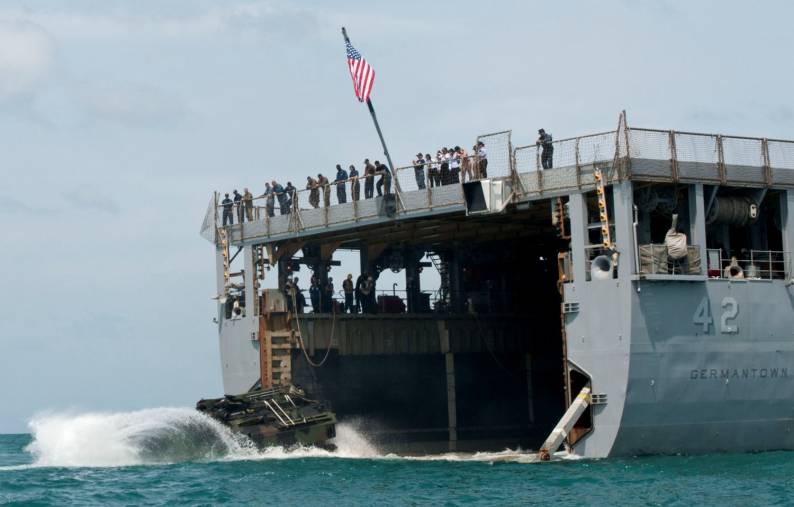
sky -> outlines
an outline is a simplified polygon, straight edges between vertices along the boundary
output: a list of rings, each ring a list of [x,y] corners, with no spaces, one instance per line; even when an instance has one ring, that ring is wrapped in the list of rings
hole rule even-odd
[[[794,5],[787,2],[680,1],[660,0],[432,2],[216,0],[108,0],[30,1],[2,0],[0,10],[0,289],[0,433],[25,431],[31,416],[48,411],[108,411],[194,404],[197,399],[222,394],[216,330],[213,247],[197,234],[212,192],[248,186],[257,194],[269,179],[305,181],[305,176],[381,155],[381,149],[365,106],[355,101],[339,28],[346,25],[352,42],[377,71],[372,98],[396,166],[408,164],[414,152],[473,142],[477,134],[512,129],[514,145],[532,143],[540,126],[559,139],[615,128],[620,110],[627,109],[628,125],[794,139],[794,70],[789,63],[794,34],[790,26]]]

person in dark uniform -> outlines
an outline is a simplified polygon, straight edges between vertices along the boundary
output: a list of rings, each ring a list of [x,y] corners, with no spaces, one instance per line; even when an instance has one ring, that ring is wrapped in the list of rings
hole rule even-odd
[[[290,214],[292,209],[296,193],[296,188],[292,185],[291,181],[288,181],[286,186],[284,190],[287,208],[286,210],[286,214]]]
[[[359,174],[354,165],[349,165],[349,177],[351,180],[351,197],[354,202],[360,200],[360,182],[358,178]]]
[[[365,167],[364,171],[365,179],[365,199],[373,198],[374,186],[374,178],[376,170],[374,165],[370,163],[369,159],[365,159],[364,162]]]
[[[364,305],[363,296],[361,292],[362,285],[365,283],[366,277],[364,272],[357,277],[354,290],[355,302],[355,313],[363,312]]]
[[[234,206],[236,212],[238,223],[243,223],[244,219],[243,218],[244,209],[243,211],[242,202],[243,197],[236,189],[232,191],[234,196],[233,198]]]
[[[229,198],[229,194],[225,192],[225,197],[221,202],[223,209],[223,225],[225,228],[228,219],[228,225],[234,225],[233,212],[232,212],[234,205],[233,201]]]
[[[444,147],[441,152],[440,163],[440,175],[441,185],[447,185],[451,183],[450,173],[449,168],[450,154],[446,147]]]
[[[364,309],[365,313],[376,313],[377,311],[375,282],[372,276],[368,275],[362,285],[361,290],[364,300]]]
[[[320,288],[319,281],[316,276],[312,276],[311,283],[309,291],[310,296],[310,300],[312,307],[313,313],[320,313],[321,309],[321,292]]]
[[[335,179],[338,203],[341,204],[346,203],[346,180],[348,179],[348,175],[346,171],[342,168],[340,164],[336,164],[336,169],[337,171]]]
[[[306,301],[302,291],[299,286],[299,280],[296,276],[293,280],[292,284],[294,288],[296,296],[296,311],[300,314],[304,313],[304,309],[306,305]]]
[[[426,188],[425,180],[424,161],[424,157],[422,153],[417,153],[414,163],[415,178],[418,190],[422,190]]]
[[[376,185],[378,196],[382,196],[384,194],[390,194],[391,186],[391,181],[392,177],[390,171],[386,165],[377,161],[375,162],[376,172],[381,175]]]
[[[323,312],[330,313],[335,310],[333,309],[334,301],[333,297],[334,293],[333,278],[329,277],[323,289],[322,294],[322,302]]]
[[[342,285],[343,290],[345,299],[344,308],[344,313],[356,313],[354,303],[354,291],[353,276],[352,274],[348,274]]]
[[[284,215],[289,213],[289,208],[287,202],[287,196],[284,190],[284,187],[274,180],[272,182],[272,190],[278,201],[280,210],[280,215]]]
[[[546,132],[543,128],[538,130],[539,137],[535,145],[542,147],[541,160],[543,169],[551,169],[553,165],[553,145],[552,136]]]

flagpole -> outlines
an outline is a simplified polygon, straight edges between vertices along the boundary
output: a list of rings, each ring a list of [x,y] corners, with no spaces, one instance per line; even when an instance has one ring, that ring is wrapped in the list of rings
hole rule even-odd
[[[367,105],[375,126],[377,132],[383,147],[385,158],[386,156],[390,172],[393,174],[394,170],[393,169],[394,167],[382,133],[380,128],[374,108],[371,99],[367,98]]]
[[[389,172],[393,175],[394,173],[394,166],[391,160],[389,152],[386,144],[372,103],[369,97],[366,102],[373,121],[380,140],[384,151],[384,154],[387,160]],[[349,38],[347,34],[346,29],[342,26],[342,32],[345,42],[349,42]]]

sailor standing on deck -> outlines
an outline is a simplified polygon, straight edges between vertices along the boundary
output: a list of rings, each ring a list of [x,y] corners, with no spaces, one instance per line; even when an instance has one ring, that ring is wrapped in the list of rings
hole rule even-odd
[[[235,189],[233,192],[234,197],[233,199],[238,221],[238,223],[243,223],[243,215],[244,211],[242,205],[242,195]]]
[[[468,156],[466,150],[460,147],[458,153],[460,159],[461,171],[461,177],[460,175],[461,182],[472,181],[473,174],[472,167],[472,161]]]
[[[358,276],[356,280],[354,292],[355,294],[355,313],[363,312],[364,305],[363,296],[361,289],[366,279],[366,277],[363,273]]]
[[[333,278],[328,276],[328,279],[324,287],[323,286],[321,305],[324,312],[329,313],[335,311],[334,306],[334,298],[333,300],[334,291]]]
[[[344,313],[355,313],[354,298],[353,274],[348,274],[342,285],[344,293],[345,300],[344,307]]]
[[[306,187],[309,191],[309,204],[315,209],[319,207],[319,186],[318,181],[307,175],[307,183]]]
[[[243,199],[243,205],[245,209],[245,213],[246,217],[249,222],[253,221],[253,196],[248,188],[244,188]]]
[[[289,208],[287,202],[287,197],[283,187],[278,183],[274,180],[272,183],[272,188],[273,192],[278,200],[280,209],[280,214],[284,215],[289,213]]]
[[[323,197],[323,201],[324,207],[330,207],[330,187],[328,178],[327,178],[321,174],[317,174],[317,179],[319,187],[322,189]]]
[[[346,203],[346,180],[348,179],[348,175],[346,171],[342,168],[340,164],[336,164],[336,169],[337,171],[335,179],[337,194],[337,199],[339,204],[343,204]]]
[[[375,166],[370,163],[369,159],[364,159],[365,191],[365,199],[373,198],[374,184]]]
[[[438,155],[439,159],[440,167],[440,175],[441,185],[447,185],[450,183],[449,160],[449,152],[445,146]]]
[[[360,200],[360,183],[358,178],[359,174],[354,165],[351,164],[349,167],[349,177],[351,180],[351,197],[354,202]]]
[[[541,160],[543,169],[551,169],[553,164],[552,162],[553,156],[553,147],[552,136],[546,132],[543,128],[538,130],[539,137],[535,144],[542,148]]]
[[[478,141],[475,147],[478,161],[477,170],[478,168],[478,179],[482,179],[487,178],[487,168],[488,164],[487,153],[485,145],[482,141]]]
[[[287,207],[286,213],[290,215],[295,197],[296,189],[290,181],[288,181],[286,186],[284,189]]]
[[[306,304],[305,298],[299,286],[299,278],[295,277],[292,283],[294,290],[296,294],[296,311],[300,314],[304,313],[304,308]]]
[[[380,174],[380,178],[376,185],[376,189],[379,197],[385,194],[390,194],[391,186],[391,175],[389,170],[386,165],[376,161],[375,164],[376,168],[376,172]]]
[[[312,307],[312,311],[315,313],[320,313],[321,309],[321,293],[318,276],[313,275],[311,279],[309,292],[310,296],[310,300]]]
[[[429,153],[425,155],[425,165],[427,166],[429,183],[431,188],[439,186],[440,182],[437,160],[432,158]]]
[[[233,210],[234,202],[229,198],[229,194],[225,192],[225,197],[221,203],[223,208],[223,226],[225,227],[227,224],[227,219],[229,225],[234,225],[232,209]]]
[[[425,189],[424,157],[421,153],[417,153],[416,158],[413,163],[414,167],[416,183],[419,190]]]
[[[460,183],[460,147],[456,146],[450,153],[450,178],[452,183]]]
[[[268,217],[274,217],[275,214],[274,209],[275,205],[274,196],[273,190],[270,183],[265,183],[265,190],[261,197],[265,197],[266,205],[266,211]]]
[[[362,285],[361,289],[364,305],[364,313],[376,313],[377,309],[376,298],[376,291],[375,282],[372,276],[368,275]]]

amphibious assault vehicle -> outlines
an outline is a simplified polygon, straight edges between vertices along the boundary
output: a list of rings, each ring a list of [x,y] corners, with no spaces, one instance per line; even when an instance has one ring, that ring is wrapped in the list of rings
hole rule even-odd
[[[198,410],[226,425],[234,431],[246,436],[260,448],[279,445],[284,447],[301,446],[334,447],[327,441],[335,436],[336,415],[326,408],[323,403],[308,398],[303,390],[295,385],[273,387],[269,389],[256,389],[240,395],[229,395],[216,399],[200,400],[196,406]]]

